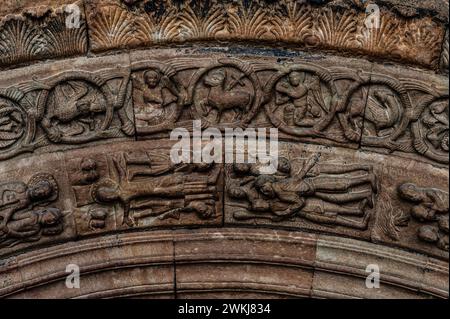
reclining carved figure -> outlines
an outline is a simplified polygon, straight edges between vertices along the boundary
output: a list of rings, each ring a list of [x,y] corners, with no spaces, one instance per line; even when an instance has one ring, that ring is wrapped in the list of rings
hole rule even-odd
[[[252,212],[240,211],[234,214],[236,219],[268,218],[274,221],[284,221],[298,216],[316,223],[337,225],[365,230],[371,215],[365,210],[374,206],[374,195],[377,191],[377,181],[369,166],[365,165],[336,165],[324,164],[317,167],[318,155],[308,160],[301,172],[293,176],[267,175],[255,176],[249,179],[234,180],[228,190],[229,197],[248,201]],[[347,218],[340,215],[363,217],[362,221]],[[309,198],[319,200],[320,204],[309,204]],[[285,173],[291,170],[286,162],[283,169]],[[359,186],[365,186],[364,190],[352,190]],[[365,171],[357,175],[353,174],[360,171]],[[351,204],[359,202],[357,206]]]

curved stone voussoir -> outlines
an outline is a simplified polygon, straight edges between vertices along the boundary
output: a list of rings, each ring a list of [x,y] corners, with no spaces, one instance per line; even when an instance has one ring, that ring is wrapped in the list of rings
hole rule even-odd
[[[57,295],[64,298],[130,297],[172,298],[176,295],[182,298],[206,298],[238,296],[246,297],[253,296],[279,298],[306,297],[350,298],[375,297],[366,288],[366,266],[375,263],[385,272],[376,296],[395,298],[424,298],[448,296],[448,287],[443,286],[449,265],[421,255],[413,254],[375,245],[368,245],[358,241],[293,232],[236,228],[216,229],[201,230],[124,234],[116,236],[107,236],[102,239],[89,239],[78,242],[56,246],[50,251],[42,250],[24,254],[8,261],[0,267],[0,274],[7,279],[0,282],[0,295],[9,298],[47,298]],[[74,260],[78,262],[82,280],[79,289],[65,289],[66,266]],[[278,254],[273,254],[275,248]]]

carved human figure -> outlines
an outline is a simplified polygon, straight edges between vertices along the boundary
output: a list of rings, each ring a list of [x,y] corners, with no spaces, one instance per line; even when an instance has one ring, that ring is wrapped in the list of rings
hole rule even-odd
[[[83,158],[80,163],[78,168],[71,176],[73,186],[74,185],[89,185],[97,181],[101,177],[98,171],[98,167],[97,163],[94,159],[88,158]]]
[[[205,172],[211,170],[215,163],[173,163],[170,157],[170,155],[162,153],[158,151],[145,151],[130,154],[125,152],[124,157],[128,172],[129,180],[133,180],[137,177],[142,176],[154,177],[163,175],[169,173],[173,173],[184,172],[186,175],[194,172]]]
[[[399,186],[399,194],[402,198],[416,204],[412,207],[411,212],[412,216],[423,222],[436,220],[439,216],[439,215],[448,214],[449,208],[449,200],[447,192],[433,188],[422,188],[410,183],[406,183]]]
[[[89,216],[89,228],[92,230],[104,229],[106,226],[106,221],[108,214],[107,210],[103,208],[93,208],[88,211]]]
[[[169,78],[156,69],[149,69],[143,73],[143,82],[138,89],[142,95],[139,100],[143,100],[136,104],[136,118],[138,126],[157,124],[164,122],[167,112],[166,108],[173,103],[176,102],[182,93],[172,82]]]
[[[3,229],[0,230],[0,247],[11,246],[23,242],[37,241],[41,239],[42,236],[52,236],[57,235],[63,232],[63,216],[60,210],[56,208],[48,208],[46,209],[21,212],[14,215]]]
[[[133,214],[135,219],[139,218],[150,217],[156,217],[161,220],[170,219],[175,219],[179,220],[182,214],[188,214],[195,213],[199,218],[204,219],[208,219],[213,217],[215,211],[214,206],[214,201],[192,201],[187,204],[184,200],[179,203],[180,207],[174,208],[170,207],[174,204],[179,204],[177,203],[161,201],[154,201],[150,203],[147,203],[149,209],[145,210],[143,213],[137,214]],[[143,208],[141,204],[140,206],[141,210]]]
[[[199,103],[203,114],[207,118],[213,109],[218,113],[214,120],[215,123],[220,123],[223,115],[226,111],[231,110],[235,112],[232,121],[233,122],[241,119],[242,115],[250,109],[253,98],[253,94],[247,90],[244,89],[246,85],[244,79],[247,77],[243,73],[239,74],[231,74],[225,68],[211,70],[205,77],[203,81],[204,85],[208,88],[208,92],[204,100]],[[244,88],[236,88],[237,86],[244,87]]]
[[[326,102],[323,97],[319,78],[314,75],[310,81],[307,81],[306,73],[297,71],[293,71],[288,74],[287,79],[278,82],[275,88],[276,92],[276,105],[280,106],[284,105],[284,122],[289,125],[306,126],[313,126],[315,122],[314,119],[320,118],[325,110],[327,109]]]
[[[5,231],[8,223],[15,213],[31,208],[37,204],[44,202],[50,202],[55,199],[56,199],[58,190],[56,182],[52,176],[47,174],[38,174],[29,181],[28,185],[22,182],[12,182],[0,184],[0,231]]]
[[[363,229],[367,226],[369,215],[365,213],[366,205],[373,207],[373,192],[377,192],[376,179],[368,166],[364,165],[343,165],[339,166],[324,164],[320,167],[316,167],[318,155],[308,161],[299,173],[291,177],[282,174],[290,174],[291,168],[288,161],[281,161],[278,175],[260,175],[256,177],[233,179],[227,193],[234,199],[248,200],[252,213],[240,211],[234,215],[236,219],[265,218],[264,213],[270,212],[274,221],[279,221],[298,216],[319,223],[339,225]],[[307,199],[313,197],[322,200],[320,207],[311,208],[307,206]],[[366,184],[371,186],[371,190],[351,191],[353,187]],[[364,216],[364,221],[355,221],[338,215]],[[359,175],[339,175],[362,170],[369,171]],[[359,202],[358,206],[346,206],[342,204]],[[238,169],[238,174],[244,172],[241,166],[236,166],[234,170]],[[263,213],[262,215],[256,215],[252,212]],[[252,171],[246,168],[247,173]]]
[[[399,186],[398,191],[401,198],[414,204],[410,211],[412,216],[421,223],[427,223],[427,225],[421,226],[418,231],[418,238],[426,242],[435,243],[440,248],[444,250],[448,250],[449,232],[448,224],[449,202],[448,192],[433,188],[423,188],[411,183],[406,183]]]
[[[175,199],[182,199],[192,195],[215,194],[217,190],[215,186],[209,186],[211,177],[217,178],[217,174],[207,175],[203,180],[182,172],[176,172],[169,175],[161,176],[157,179],[141,181],[130,182],[123,180],[119,183],[109,179],[101,181],[94,186],[92,193],[93,198],[99,203],[120,203],[124,209],[124,223],[131,227],[135,224],[133,216],[129,216],[132,202],[141,199],[158,201],[162,198]]]

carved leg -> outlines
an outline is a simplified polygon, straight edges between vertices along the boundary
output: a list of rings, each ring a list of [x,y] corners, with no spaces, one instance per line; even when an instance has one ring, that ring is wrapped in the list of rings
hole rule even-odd
[[[317,166],[317,175],[322,174],[341,174],[350,173],[362,170],[364,171],[371,172],[372,170],[372,166],[363,164],[351,164],[347,165],[325,164],[320,164],[318,165]]]
[[[367,200],[369,205],[372,207],[373,206],[372,199],[372,191],[368,190],[353,192],[346,193],[336,194],[320,192],[316,192],[314,196],[328,202],[339,204],[344,203],[354,202],[356,201]]]
[[[359,205],[355,206],[347,206],[339,205],[332,203],[324,203],[324,207],[320,209],[325,213],[331,213],[341,215],[358,216],[360,217],[364,215],[365,211],[365,207],[367,204],[367,199],[363,199]]]

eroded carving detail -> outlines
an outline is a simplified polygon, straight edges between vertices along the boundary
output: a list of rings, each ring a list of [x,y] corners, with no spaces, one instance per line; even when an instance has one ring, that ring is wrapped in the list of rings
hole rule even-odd
[[[192,127],[191,120],[202,120],[202,128],[212,127],[278,127],[283,134],[282,138],[303,140],[321,139],[327,144],[337,143],[356,148],[359,144],[374,149],[385,149],[391,152],[415,153],[440,163],[448,163],[448,88],[408,78],[396,79],[389,75],[357,71],[340,67],[325,68],[318,64],[309,62],[278,64],[262,60],[253,61],[225,58],[217,59],[188,57],[175,59],[162,63],[155,61],[134,62],[133,68],[135,111],[139,135],[149,135],[169,131],[176,127]]]
[[[46,208],[38,208],[45,207],[58,199],[59,191],[56,181],[52,175],[44,173],[39,173],[31,178],[27,184],[20,182],[12,182],[0,184],[0,247],[8,247],[13,246],[22,242],[37,241],[41,239],[41,236],[51,236],[60,234],[63,230],[63,216],[59,209],[50,207]]]
[[[423,188],[411,183],[406,183],[399,186],[398,193],[401,198],[413,204],[410,211],[411,216],[417,220],[422,224],[417,231],[417,236],[421,241],[431,243],[435,245],[442,250],[448,251],[449,247],[449,193],[439,189],[431,188]]]
[[[353,164],[339,165],[328,163],[319,163],[320,154],[317,154],[303,161],[303,165],[299,168],[286,158],[280,158],[278,172],[275,176],[260,174],[256,164],[236,164],[228,168],[229,182],[227,189],[228,196],[233,200],[237,200],[236,207],[243,207],[232,214],[236,220],[243,220],[264,218],[277,222],[292,219],[299,218],[323,225],[342,226],[362,230],[367,229],[371,214],[370,211],[374,206],[377,189],[377,180],[370,166]]]
[[[72,28],[67,27],[66,21],[70,18],[65,6],[58,8],[47,7],[44,11],[42,8],[30,8],[21,14],[11,15],[0,17],[0,66],[4,65],[17,64],[45,58],[66,57],[85,53],[87,50],[87,40],[86,23],[81,8],[80,13],[80,25]],[[80,2],[75,2],[79,7],[83,7]]]
[[[109,218],[113,218],[117,228],[149,226],[168,219],[179,220],[184,213],[202,220],[214,220],[216,216],[216,208],[219,198],[217,185],[221,170],[220,166],[213,164],[171,164],[170,157],[160,150],[150,150],[146,151],[120,152],[118,154],[107,156],[96,156],[69,161],[71,183],[74,191],[77,205],[82,210],[83,220],[91,230],[105,229]]]
[[[50,78],[22,83],[10,89],[0,89],[0,159],[7,159],[26,152],[32,152],[37,148],[52,144],[81,144],[103,139],[134,135],[135,128],[129,114],[128,104],[130,97],[129,71],[120,72],[115,71],[94,73],[78,71],[63,72]]]
[[[270,42],[282,42],[310,47],[339,50],[378,56],[384,56],[392,59],[419,64],[435,69],[438,63],[443,35],[445,31],[444,26],[429,17],[411,19],[390,11],[382,11],[379,28],[369,28],[366,24],[366,4],[357,3],[353,8],[338,6],[326,2],[316,3],[293,1],[245,1],[241,2],[229,1],[185,2],[166,0],[149,4],[143,1],[104,0],[100,2],[89,0],[88,5],[88,20],[92,27],[90,31],[93,49],[99,51],[115,48],[132,47],[157,43],[215,40],[228,40],[237,41],[250,40]]]

